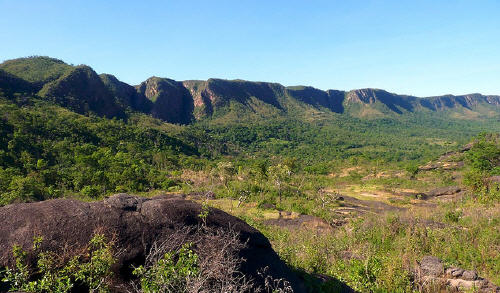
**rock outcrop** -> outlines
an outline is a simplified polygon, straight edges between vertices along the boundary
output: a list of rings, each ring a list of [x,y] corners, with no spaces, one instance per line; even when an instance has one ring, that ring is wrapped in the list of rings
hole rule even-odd
[[[160,196],[153,198],[136,197],[125,194],[119,194],[98,202],[84,202],[68,199],[58,199],[41,202],[13,204],[0,208],[0,268],[13,265],[12,249],[13,245],[20,245],[26,252],[31,249],[33,237],[38,236],[43,237],[41,250],[59,252],[77,251],[86,245],[96,231],[100,231],[113,238],[115,247],[121,252],[117,257],[117,264],[114,269],[116,285],[126,286],[131,278],[131,265],[138,265],[144,262],[145,254],[155,241],[160,241],[184,227],[198,227],[202,222],[199,216],[202,209],[201,205],[178,196]],[[283,278],[289,281],[295,292],[301,292],[305,290],[300,280],[288,268],[273,250],[266,237],[243,221],[217,209],[210,209],[206,222],[206,227],[236,231],[243,242],[247,242],[246,248],[239,251],[239,255],[247,260],[241,265],[241,272],[258,281],[257,270],[268,266],[267,272],[273,279]]]
[[[188,90],[179,82],[170,79],[154,77],[149,78],[149,79],[137,86],[137,91],[146,97],[152,102],[151,113],[153,117],[172,123],[187,124],[191,122],[194,108],[193,104],[193,100]]]
[[[183,84],[189,91],[192,97],[195,109],[195,118],[200,119],[213,115],[219,109],[229,105],[232,100],[243,105],[247,105],[252,97],[253,98],[265,104],[280,110],[284,109],[280,100],[284,95],[284,87],[278,83],[254,82],[239,80],[208,79],[207,81],[184,81]]]
[[[446,187],[442,187],[436,188],[426,192],[398,192],[397,194],[402,196],[411,197],[411,198],[425,200],[437,197],[449,195],[457,195],[461,193],[462,192],[462,188],[458,186],[444,186]]]
[[[328,109],[336,113],[343,113],[344,109],[343,105],[345,94],[343,91],[332,90],[324,91],[311,87],[304,87],[287,87],[286,92],[289,96],[298,100],[302,102],[316,107],[320,106]]]
[[[470,270],[466,270],[456,267],[446,267],[439,258],[432,256],[424,256],[417,271],[417,278],[424,289],[428,292],[434,291],[437,292],[444,290],[455,292],[482,292],[493,292],[497,293],[500,292],[500,287],[499,287],[487,280],[478,276],[477,272]]]
[[[451,195],[456,194],[462,191],[462,187],[461,189],[459,186],[445,186],[447,187],[442,187],[434,189],[425,193],[426,196],[429,197],[436,197],[446,195]]]

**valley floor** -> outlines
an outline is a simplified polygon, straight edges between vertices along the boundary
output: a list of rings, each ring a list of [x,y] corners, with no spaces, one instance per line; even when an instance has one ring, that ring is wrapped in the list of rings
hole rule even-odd
[[[456,267],[477,272],[478,276],[485,278],[496,284],[500,284],[500,206],[499,202],[483,202],[461,187],[461,166],[447,167],[446,162],[436,162],[439,166],[429,170],[424,167],[414,176],[403,171],[387,170],[378,172],[358,166],[343,169],[338,172],[314,179],[324,184],[313,192],[301,186],[307,200],[297,204],[297,199],[283,199],[280,205],[262,203],[263,200],[231,197],[211,199],[211,193],[197,192],[189,194],[188,198],[209,204],[241,218],[260,230],[271,240],[274,248],[287,263],[298,270],[344,282],[357,291],[366,292],[391,292],[434,291],[425,287],[425,276],[417,275],[423,256],[435,256],[443,262],[445,268]],[[458,276],[459,281],[453,281],[457,288],[479,291],[478,281],[464,281]],[[307,201],[313,201],[315,208],[307,208]],[[328,292],[328,281],[323,286],[324,292]]]

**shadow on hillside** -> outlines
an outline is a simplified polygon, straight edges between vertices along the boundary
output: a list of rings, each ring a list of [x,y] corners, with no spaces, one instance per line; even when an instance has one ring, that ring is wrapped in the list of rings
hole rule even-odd
[[[304,283],[307,288],[308,292],[329,293],[355,293],[356,291],[350,287],[348,285],[333,277],[322,274],[314,274],[308,273],[302,270],[295,269],[294,271]]]

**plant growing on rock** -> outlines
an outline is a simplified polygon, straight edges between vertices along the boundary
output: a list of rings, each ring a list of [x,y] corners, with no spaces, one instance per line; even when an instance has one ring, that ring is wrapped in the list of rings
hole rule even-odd
[[[190,280],[199,277],[198,255],[191,250],[192,243],[186,243],[177,251],[171,251],[164,254],[164,256],[155,263],[149,267],[140,266],[134,269],[133,274],[140,278],[141,292],[187,292],[187,284],[192,281]]]
[[[40,237],[35,237],[33,244],[33,253],[37,259],[35,268],[31,269],[27,262],[28,252],[24,251],[20,246],[14,245],[13,250],[13,254],[15,261],[15,267],[6,269],[2,274],[2,282],[7,283],[11,291],[36,292],[69,292],[74,288],[84,288],[90,292],[107,292],[110,278],[112,274],[111,267],[115,261],[113,256],[111,243],[107,242],[105,236],[101,234],[96,234],[90,241],[85,251],[80,255],[75,256],[66,263],[62,262],[61,257],[53,252],[40,250],[43,239]]]
[[[199,215],[198,215],[202,221],[203,228],[204,227],[206,227],[208,215],[209,213],[209,207],[207,201],[203,201],[202,204],[201,211]]]
[[[239,270],[244,260],[238,256],[238,251],[245,247],[246,243],[242,242],[236,232],[206,227],[199,229],[195,227],[185,227],[177,230],[160,242],[154,243],[147,254],[145,264],[135,268],[133,274],[139,278],[133,285],[135,292],[184,292],[188,293],[195,292],[226,292],[230,293],[247,292],[255,285]]]

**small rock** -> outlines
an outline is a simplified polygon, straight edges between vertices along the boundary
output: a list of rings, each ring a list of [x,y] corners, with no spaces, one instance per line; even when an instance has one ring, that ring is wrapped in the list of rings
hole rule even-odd
[[[475,289],[479,289],[481,285],[479,282],[480,281],[471,281],[460,279],[448,279],[447,281],[447,285],[455,289],[462,290],[467,290],[475,288]]]
[[[421,272],[423,276],[428,276],[437,277],[443,274],[444,270],[444,266],[442,262],[441,262],[439,258],[432,256],[424,256],[421,262],[420,266]]]
[[[460,151],[461,152],[469,151],[474,145],[473,143],[470,143],[466,145],[461,148]]]
[[[476,281],[475,280],[477,288],[486,288],[490,287],[490,282],[487,280],[481,279]],[[496,286],[492,286],[492,288],[494,287]]]
[[[499,183],[500,181],[500,176],[496,175],[498,176],[492,176],[487,178],[486,181],[494,183]]]
[[[150,199],[144,198],[136,197],[123,193],[119,193],[121,194],[116,194],[104,200],[105,204],[109,205],[111,207],[124,210],[127,211],[139,211],[143,202],[144,202]]]
[[[260,208],[265,209],[270,209],[268,210],[276,209],[276,206],[274,204],[270,203],[264,203],[260,205]]]
[[[206,199],[215,199],[216,197],[214,192],[210,191],[206,192],[205,195]]]
[[[464,271],[461,276],[461,278],[465,280],[469,280],[474,281],[472,280],[477,280],[478,276],[476,272],[474,271]]]
[[[455,278],[460,277],[464,271],[463,269],[455,267],[451,267],[446,270],[446,274],[451,276]]]

